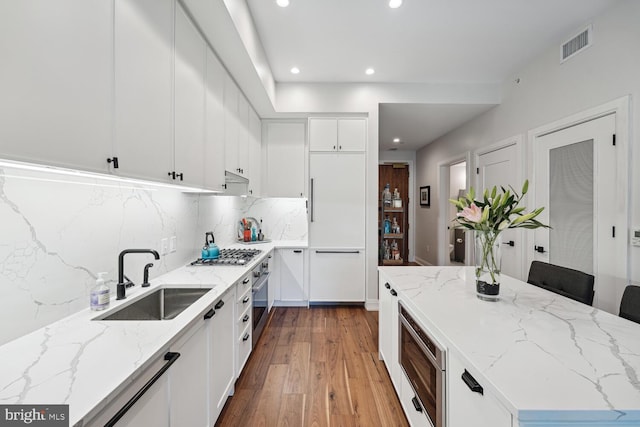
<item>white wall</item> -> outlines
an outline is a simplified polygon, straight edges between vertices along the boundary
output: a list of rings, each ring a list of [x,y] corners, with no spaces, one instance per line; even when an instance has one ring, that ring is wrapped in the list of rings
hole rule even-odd
[[[503,100],[501,104],[417,152],[418,182],[432,183],[432,208],[418,211],[416,223],[418,234],[426,236],[426,242],[432,249],[426,253],[426,245],[419,246],[417,256],[435,264],[437,260],[437,253],[433,248],[438,247],[437,234],[439,203],[437,166],[439,162],[491,144],[514,135],[526,135],[527,131],[581,111],[600,105],[629,94],[634,98],[640,97],[640,56],[637,51],[640,38],[640,1],[621,1],[619,5],[593,21],[594,45],[562,64],[559,63],[559,45],[563,40],[558,40],[558,46],[551,46],[530,64],[503,84]],[[630,184],[631,210],[632,224],[640,224],[640,182],[631,167]],[[640,248],[631,247],[631,277],[636,283],[640,282]],[[638,135],[632,132],[630,144],[632,153],[631,162],[636,165],[640,160]],[[632,111],[632,129],[640,128],[640,115]],[[529,166],[527,173],[530,180],[532,174]]]

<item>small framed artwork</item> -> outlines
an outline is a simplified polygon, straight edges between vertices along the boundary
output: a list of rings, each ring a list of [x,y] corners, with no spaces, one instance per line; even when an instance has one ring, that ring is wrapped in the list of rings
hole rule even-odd
[[[430,207],[430,186],[423,186],[421,187],[420,188],[420,206]]]

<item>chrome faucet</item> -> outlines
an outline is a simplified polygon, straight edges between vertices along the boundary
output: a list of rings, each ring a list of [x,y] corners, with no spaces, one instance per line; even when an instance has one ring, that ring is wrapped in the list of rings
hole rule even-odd
[[[150,249],[125,249],[119,254],[118,269],[118,283],[116,287],[116,291],[117,295],[116,300],[126,299],[126,288],[134,286],[133,282],[132,282],[125,276],[124,271],[124,256],[129,253],[148,253],[154,255],[155,259],[158,260],[161,258],[157,251]]]

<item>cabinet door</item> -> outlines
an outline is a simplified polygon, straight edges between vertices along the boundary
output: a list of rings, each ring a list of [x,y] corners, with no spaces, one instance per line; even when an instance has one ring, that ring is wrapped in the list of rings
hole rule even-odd
[[[310,214],[311,218],[309,230],[310,234],[310,244],[315,247],[352,248],[364,248],[365,241],[365,153],[310,153]]]
[[[184,11],[178,3],[175,19],[175,139],[174,154],[175,162],[174,167],[177,174],[182,174],[181,183],[197,186],[202,186],[204,182],[204,152],[205,60],[206,56],[205,42]]]
[[[416,396],[409,381],[404,373],[401,373],[400,378],[400,389],[398,394],[400,399],[401,404],[409,422],[412,427],[433,427],[425,413],[424,410],[418,411],[411,400]],[[475,427],[479,427],[479,425],[473,422],[466,427],[474,426]],[[450,425],[445,423],[446,427]]]
[[[173,91],[172,71],[174,62],[172,46],[174,22],[174,0],[115,0],[115,154],[119,160],[119,168],[114,170],[120,175],[158,180],[166,180],[167,172],[173,168]]]
[[[365,298],[365,254],[363,250],[336,250],[314,249],[310,254],[310,293],[309,300],[316,302],[363,302]]]
[[[2,60],[0,72],[0,157],[102,172],[108,171],[107,157],[112,157],[113,38],[112,2],[97,0],[61,0],[57,1],[0,1],[0,14],[2,21],[0,28],[0,56]]]
[[[307,300],[304,283],[304,251],[301,249],[278,249],[279,258],[280,296],[280,301],[303,301]]]
[[[309,121],[309,145],[310,151],[336,151],[338,147],[338,123],[336,119],[330,118],[311,118]]]
[[[512,419],[511,414],[487,390],[483,390],[483,394],[473,392],[467,384],[463,381],[462,376],[468,367],[455,355],[450,350],[447,354],[448,362],[446,374],[448,389],[448,427],[466,427],[472,425],[480,427],[511,427]],[[482,386],[482,379],[474,373],[468,374]]]
[[[233,387],[235,378],[234,373],[234,328],[235,318],[234,314],[235,296],[235,288],[232,288],[216,301],[214,308],[215,314],[211,319],[209,326],[209,362],[210,376],[209,380],[210,398],[210,415],[209,426],[213,426],[223,407]]]
[[[302,197],[304,193],[305,151],[305,123],[297,122],[268,122],[266,126],[267,162],[267,192],[270,197]]]
[[[238,121],[239,125],[238,144],[238,174],[247,177],[249,174],[249,168],[248,164],[249,158],[249,139],[250,135],[249,126],[249,104],[243,94],[239,93],[238,98]]]
[[[367,120],[363,118],[357,118],[353,119],[338,119],[338,151],[356,151],[358,152],[366,150],[367,132],[366,126],[367,124]]]
[[[262,150],[262,127],[260,118],[254,110],[249,106],[249,177],[249,195],[256,197],[260,197],[262,194],[262,188],[261,184],[262,180],[262,165],[263,161]]]
[[[158,379],[120,419],[116,425],[120,427],[157,426],[169,427],[169,373],[174,366],[170,366],[168,371],[161,375]],[[87,427],[102,427],[141,390],[152,377],[164,367],[167,362],[162,356],[154,362],[122,392],[108,403],[106,407],[94,418],[83,424]]]
[[[180,357],[171,368],[169,377],[170,387],[170,425],[175,426],[183,426],[204,427],[208,426],[208,379],[207,375],[208,363],[207,335],[208,331],[207,325],[202,319],[193,326],[171,347],[173,351],[180,353]]]
[[[401,373],[402,375],[401,367],[399,361],[398,312],[398,300],[392,285],[383,275],[380,275],[379,282],[379,348],[380,356],[384,361],[388,372],[398,395],[400,395]]]
[[[238,108],[238,102],[239,92],[235,83],[229,75],[225,73],[224,90],[224,102],[225,158],[225,170],[237,174],[239,173],[238,150],[239,129]]]
[[[206,79],[205,130],[205,161],[204,182],[205,188],[213,190],[224,190],[225,177],[224,174],[225,167],[224,118],[224,81],[226,72],[212,51],[207,48]]]

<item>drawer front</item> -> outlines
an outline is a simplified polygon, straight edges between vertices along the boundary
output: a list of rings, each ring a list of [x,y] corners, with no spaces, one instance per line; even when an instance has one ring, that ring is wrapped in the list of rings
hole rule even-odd
[[[247,273],[242,279],[240,279],[237,283],[236,295],[238,296],[238,301],[241,301],[247,291],[250,291],[252,287],[252,279],[251,272]]]
[[[252,329],[250,323],[239,335],[237,339],[237,370],[236,374],[239,376],[246,362],[250,355],[252,347]]]
[[[240,313],[245,311],[247,308],[252,306],[252,292],[251,288],[249,288],[243,293],[239,296],[236,302],[237,307],[236,308],[236,313]]]
[[[246,306],[248,307],[244,307],[244,311],[238,310],[239,315],[237,316],[236,327],[236,331],[238,331],[238,335],[241,336],[241,333],[245,330],[247,326],[252,325],[252,313],[251,306]]]

